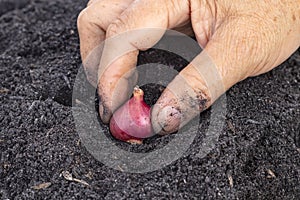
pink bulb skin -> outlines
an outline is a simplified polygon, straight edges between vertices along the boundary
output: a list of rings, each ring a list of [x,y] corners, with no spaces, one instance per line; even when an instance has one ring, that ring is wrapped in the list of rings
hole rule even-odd
[[[142,140],[143,138],[152,137],[152,129],[150,116],[151,112],[150,106],[145,103],[143,99],[143,94],[142,90],[138,91],[135,89],[133,97],[129,100],[114,113],[110,121],[110,130],[112,135],[117,139],[124,141],[137,140]]]
[[[123,141],[128,141],[132,139],[140,140],[138,139],[140,138],[136,138],[128,134],[119,127],[117,122],[116,121],[114,117],[112,117],[112,119],[110,121],[110,131],[113,136],[117,139]]]

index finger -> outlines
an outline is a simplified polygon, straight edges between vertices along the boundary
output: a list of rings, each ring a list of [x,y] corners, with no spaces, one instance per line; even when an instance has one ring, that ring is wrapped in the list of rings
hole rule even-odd
[[[88,7],[81,11],[78,17],[77,21],[77,25],[79,34],[80,42],[80,51],[83,64],[89,80],[96,88],[97,82],[97,76],[98,64],[93,60],[99,60],[101,52],[97,52],[97,55],[91,55],[95,48],[99,46],[106,38],[106,31],[108,27],[129,5],[133,0],[89,0]]]
[[[99,110],[102,121],[108,122],[113,112],[123,103],[128,99],[137,79],[136,74],[133,79],[129,79],[134,72],[137,60],[138,50],[145,50],[151,47],[159,41],[168,28],[173,28],[189,19],[189,5],[184,1],[178,1],[141,0],[139,1],[135,1],[108,27],[105,44],[102,56],[98,73],[98,90],[101,101]]]

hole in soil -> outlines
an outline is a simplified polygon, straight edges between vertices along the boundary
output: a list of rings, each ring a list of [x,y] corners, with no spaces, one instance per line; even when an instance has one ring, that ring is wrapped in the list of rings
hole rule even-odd
[[[175,70],[180,71],[189,64],[189,62],[181,56],[171,52],[160,49],[151,48],[146,51],[140,51],[139,55],[138,56],[138,65],[148,64],[149,63],[153,63],[162,64],[168,66],[173,67]]]
[[[252,156],[250,156],[250,157],[246,162],[244,167],[243,168],[244,173],[248,175],[250,175],[254,173],[258,166],[257,165],[257,160]]]
[[[71,90],[68,86],[64,86],[61,88],[56,92],[54,97],[53,100],[60,104],[61,104],[65,106],[69,106],[68,107],[72,106],[72,88]]]

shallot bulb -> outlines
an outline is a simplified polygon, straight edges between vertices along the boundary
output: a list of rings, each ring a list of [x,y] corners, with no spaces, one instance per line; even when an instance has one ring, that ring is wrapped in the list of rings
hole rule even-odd
[[[133,92],[133,97],[126,102],[125,104],[115,111],[110,121],[110,130],[112,135],[117,139],[131,143],[136,143],[141,144],[143,138],[146,138],[152,136],[152,129],[150,117],[150,106],[145,103],[143,98],[144,94],[143,90],[136,86]]]

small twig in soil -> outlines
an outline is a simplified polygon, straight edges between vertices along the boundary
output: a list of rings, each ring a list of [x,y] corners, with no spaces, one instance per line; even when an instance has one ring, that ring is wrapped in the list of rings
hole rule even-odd
[[[92,180],[93,174],[90,170],[85,176],[91,180]]]
[[[245,121],[251,124],[255,124],[260,125],[263,124],[255,120],[249,119],[248,119]]]
[[[232,121],[227,121],[228,126],[231,131],[235,134],[235,129],[232,123],[230,122]]]
[[[75,103],[80,105],[87,106],[87,105],[78,99],[75,99]]]
[[[32,110],[33,108],[36,104],[37,102],[38,104],[39,100],[35,100],[35,102],[34,100],[30,106],[29,105],[28,111]]]
[[[43,183],[38,185],[32,186],[33,189],[38,190],[48,188],[50,186],[51,186],[52,183],[50,182],[45,182],[47,183]]]
[[[10,96],[9,99],[12,100],[23,100],[25,98],[22,96]]]
[[[266,177],[269,178],[276,178],[276,176],[273,171],[272,171],[269,169],[267,169],[267,173],[270,174]]]
[[[122,172],[124,172],[124,170],[118,165],[119,170]]]
[[[6,169],[10,168],[11,164],[9,163],[4,163],[3,166],[4,169]]]
[[[0,90],[0,94],[9,93],[7,92],[11,91],[5,88],[1,89]]]
[[[68,77],[63,74],[62,75],[62,76],[67,85],[69,89],[71,89],[71,85],[69,80]]]
[[[80,183],[84,185],[89,186],[89,184],[85,181],[75,178],[73,178],[71,173],[67,171],[63,171],[62,174],[65,179],[69,181],[72,181]]]
[[[228,178],[229,184],[232,189],[233,186],[233,178],[229,173]]]
[[[53,127],[49,129],[46,134],[46,136],[47,138],[52,131],[53,129]]]

